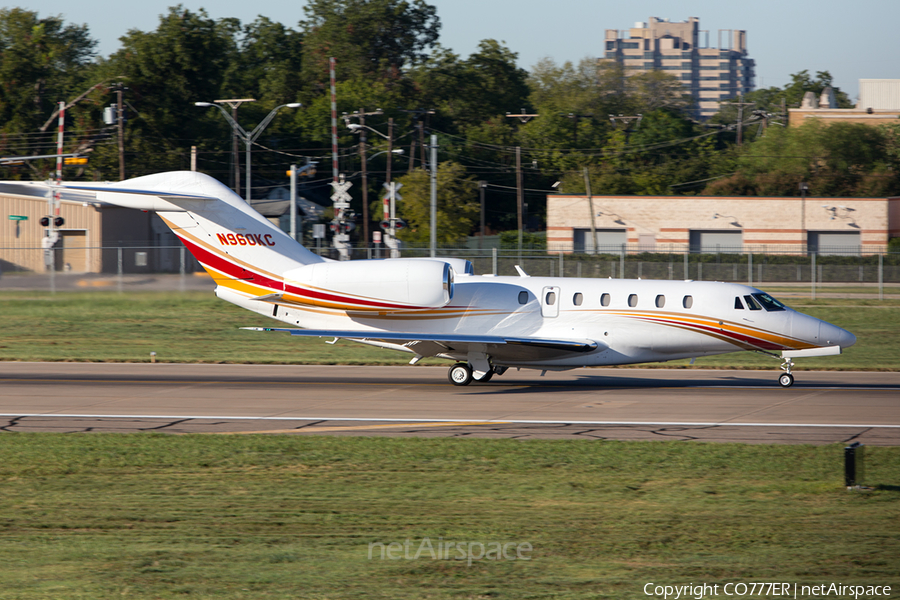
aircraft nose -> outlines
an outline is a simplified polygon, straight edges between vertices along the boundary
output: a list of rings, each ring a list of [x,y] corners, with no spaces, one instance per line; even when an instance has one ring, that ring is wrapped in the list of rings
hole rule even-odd
[[[820,326],[820,338],[826,346],[831,346],[837,345],[843,349],[851,346],[856,343],[856,336],[850,332],[846,330],[829,323],[822,322]]]

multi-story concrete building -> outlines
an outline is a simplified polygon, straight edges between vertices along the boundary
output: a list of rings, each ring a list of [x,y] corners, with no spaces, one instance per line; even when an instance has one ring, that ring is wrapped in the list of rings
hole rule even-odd
[[[669,73],[681,80],[694,102],[694,115],[699,118],[707,118],[719,111],[719,102],[753,91],[755,84],[754,60],[747,56],[747,35],[745,30],[718,30],[716,47],[710,46],[710,31],[699,29],[699,19],[693,16],[685,22],[677,22],[651,17],[649,23],[639,22],[627,32],[613,29],[606,29],[604,60],[614,60],[620,63],[631,73],[653,70],[661,70]]]

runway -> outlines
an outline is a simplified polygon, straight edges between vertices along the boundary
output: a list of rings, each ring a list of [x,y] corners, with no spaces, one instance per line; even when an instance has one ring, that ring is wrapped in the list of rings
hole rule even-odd
[[[11,432],[152,432],[229,434],[262,433],[304,435],[433,436],[460,437],[652,440],[670,439],[721,442],[815,444],[856,441],[871,445],[900,445],[900,373],[795,371],[796,384],[787,390],[776,386],[777,369],[758,371],[663,369],[580,369],[561,373],[511,370],[488,383],[456,388],[447,382],[445,367],[422,367],[53,363],[0,363],[0,430]]]

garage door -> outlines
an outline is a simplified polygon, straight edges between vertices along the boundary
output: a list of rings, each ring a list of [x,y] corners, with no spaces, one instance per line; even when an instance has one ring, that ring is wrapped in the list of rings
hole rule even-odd
[[[738,230],[692,230],[689,237],[690,243],[690,251],[693,253],[741,253],[743,250],[742,231]]]
[[[859,255],[860,251],[861,241],[859,232],[808,232],[808,251],[816,253],[820,255]]]
[[[621,252],[622,247],[627,241],[627,233],[626,229],[596,229],[597,245],[600,253],[617,253]],[[574,252],[594,253],[594,241],[592,238],[590,229],[574,229]]]

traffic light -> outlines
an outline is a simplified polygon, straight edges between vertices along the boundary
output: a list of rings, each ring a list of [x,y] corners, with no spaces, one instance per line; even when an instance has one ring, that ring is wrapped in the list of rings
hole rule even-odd
[[[58,228],[63,226],[65,222],[64,218],[56,216],[58,217],[53,218],[53,222],[54,226]],[[46,216],[41,218],[39,222],[41,226],[46,227],[50,226],[51,221],[51,217]]]
[[[50,224],[50,218],[45,216],[40,219],[40,225],[44,227],[48,227]]]

